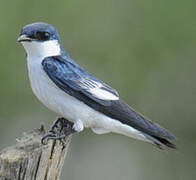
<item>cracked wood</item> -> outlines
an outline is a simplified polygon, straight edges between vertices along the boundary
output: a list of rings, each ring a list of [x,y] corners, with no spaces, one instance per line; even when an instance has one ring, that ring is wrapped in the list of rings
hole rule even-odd
[[[64,149],[59,142],[50,140],[47,145],[41,145],[41,139],[45,133],[43,126],[39,129],[36,129],[23,134],[25,135],[21,139],[17,139],[16,145],[6,148],[0,152],[0,180],[59,180],[60,175],[63,164],[70,142],[70,135],[67,139],[67,144]]]

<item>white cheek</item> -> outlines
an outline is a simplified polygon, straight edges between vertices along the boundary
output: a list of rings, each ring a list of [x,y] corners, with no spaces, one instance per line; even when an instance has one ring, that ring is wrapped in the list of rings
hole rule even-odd
[[[28,41],[22,42],[22,43],[27,53],[27,56],[41,57],[43,58],[51,56],[55,56],[60,55],[61,50],[60,47],[60,46],[57,40],[48,40],[50,41],[40,42],[35,41],[29,42]]]

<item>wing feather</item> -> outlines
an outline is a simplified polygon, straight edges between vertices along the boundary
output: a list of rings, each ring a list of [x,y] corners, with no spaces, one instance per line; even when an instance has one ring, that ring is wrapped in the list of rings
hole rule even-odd
[[[116,90],[113,89],[109,86],[96,78],[87,72],[78,65],[71,61],[67,61],[62,57],[58,56],[54,57],[45,58],[42,63],[44,70],[50,78],[57,86],[70,95],[72,95],[92,108],[108,116],[132,127],[148,135],[153,138],[155,138],[162,142],[168,146],[169,142],[172,145],[167,139],[173,140],[175,137],[165,129],[154,123],[135,111],[125,103],[123,101],[119,100],[119,96]]]
[[[112,100],[118,100],[119,98],[117,91],[101,81],[97,79],[91,75],[83,69],[78,66],[78,65],[68,61],[64,61],[59,57],[49,57],[44,59],[42,63],[43,67],[43,68],[50,78],[55,82],[58,87],[59,85],[61,89],[66,90],[67,86],[73,89],[74,90],[86,95],[86,96],[100,104],[105,105],[110,105]]]

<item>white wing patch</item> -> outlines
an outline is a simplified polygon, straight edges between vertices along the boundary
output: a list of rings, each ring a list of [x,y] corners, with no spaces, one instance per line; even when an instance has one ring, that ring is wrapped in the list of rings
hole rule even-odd
[[[99,82],[88,79],[82,79],[80,82],[80,86],[87,91],[97,98],[104,100],[119,100],[119,97],[117,91],[113,89],[107,85],[103,84]]]
[[[87,90],[96,97],[103,100],[117,100],[120,98],[116,96],[108,91],[104,90],[100,88],[95,88]]]

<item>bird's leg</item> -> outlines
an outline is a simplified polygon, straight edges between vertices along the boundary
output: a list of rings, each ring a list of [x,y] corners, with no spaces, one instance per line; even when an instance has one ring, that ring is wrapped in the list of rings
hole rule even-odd
[[[59,140],[62,144],[64,147],[66,144],[66,137],[71,134],[76,132],[73,128],[73,123],[69,121],[64,118],[58,118],[53,124],[46,135],[42,138],[41,142],[43,143],[41,144],[46,144],[48,140],[52,139],[57,140]]]

